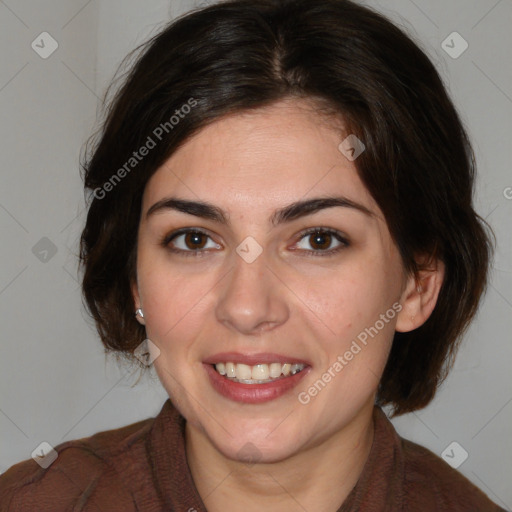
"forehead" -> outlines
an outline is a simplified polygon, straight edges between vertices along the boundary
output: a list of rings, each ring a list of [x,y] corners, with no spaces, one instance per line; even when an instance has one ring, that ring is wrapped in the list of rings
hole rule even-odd
[[[340,152],[338,147],[346,135],[340,119],[335,120],[319,113],[314,104],[303,100],[285,100],[267,107],[248,112],[234,114],[220,119],[201,130],[182,145],[155,173],[145,188],[143,209],[147,210],[153,203],[168,195],[178,195],[192,199],[201,199],[250,213],[256,208],[269,211],[286,203],[310,196],[338,193],[364,204],[370,209],[376,210],[376,204],[357,174],[355,165]]]

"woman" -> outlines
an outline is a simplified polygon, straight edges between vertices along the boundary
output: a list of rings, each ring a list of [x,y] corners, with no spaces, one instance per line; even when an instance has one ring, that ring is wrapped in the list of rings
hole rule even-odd
[[[81,245],[84,296],[106,349],[136,358],[146,367],[153,364],[169,398],[156,418],[60,445],[45,469],[31,459],[13,466],[0,479],[2,510],[180,510],[436,511],[501,510],[481,490],[429,450],[399,437],[380,407],[391,406],[396,415],[423,409],[432,400],[485,289],[491,248],[490,234],[472,206],[474,163],[467,135],[435,69],[423,52],[399,29],[373,11],[346,0],[232,0],[181,17],[149,41],[111,105],[100,137],[84,164],[86,188],[91,194]]]

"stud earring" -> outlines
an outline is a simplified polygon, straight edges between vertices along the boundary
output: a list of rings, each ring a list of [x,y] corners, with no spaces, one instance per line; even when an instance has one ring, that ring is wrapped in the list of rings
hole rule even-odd
[[[137,308],[139,309],[136,309],[135,316],[138,316],[143,319],[144,317],[144,316],[143,312],[141,308]]]

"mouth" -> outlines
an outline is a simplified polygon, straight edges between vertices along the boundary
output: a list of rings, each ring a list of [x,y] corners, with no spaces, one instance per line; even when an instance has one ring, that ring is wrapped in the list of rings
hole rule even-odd
[[[297,385],[300,380],[311,370],[311,366],[305,361],[285,356],[270,354],[243,355],[235,353],[226,353],[215,356],[204,361],[203,365],[208,375],[211,384],[214,390],[230,400],[246,403],[260,403],[275,399],[284,395]]]
[[[269,364],[265,363],[256,364],[251,366],[243,363],[221,362],[214,365],[212,365],[219,374],[234,382],[249,384],[262,384],[267,383],[293,375],[297,374],[306,368],[307,364],[291,363],[284,363],[274,362]]]

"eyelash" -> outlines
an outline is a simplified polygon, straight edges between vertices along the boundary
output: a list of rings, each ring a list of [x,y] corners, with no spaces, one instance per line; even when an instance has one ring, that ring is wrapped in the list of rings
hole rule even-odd
[[[349,241],[344,236],[340,231],[327,228],[318,227],[305,230],[299,234],[299,241],[311,234],[333,235],[342,244],[334,249],[326,250],[301,250],[305,252],[307,257],[322,257],[331,256],[341,251],[350,245]],[[209,234],[198,228],[184,228],[171,233],[165,236],[161,242],[162,246],[171,252],[188,257],[201,257],[206,256],[209,250],[197,249],[199,250],[186,250],[173,248],[169,247],[169,243],[179,236],[185,234],[193,233],[194,234],[201,234],[211,238]]]

